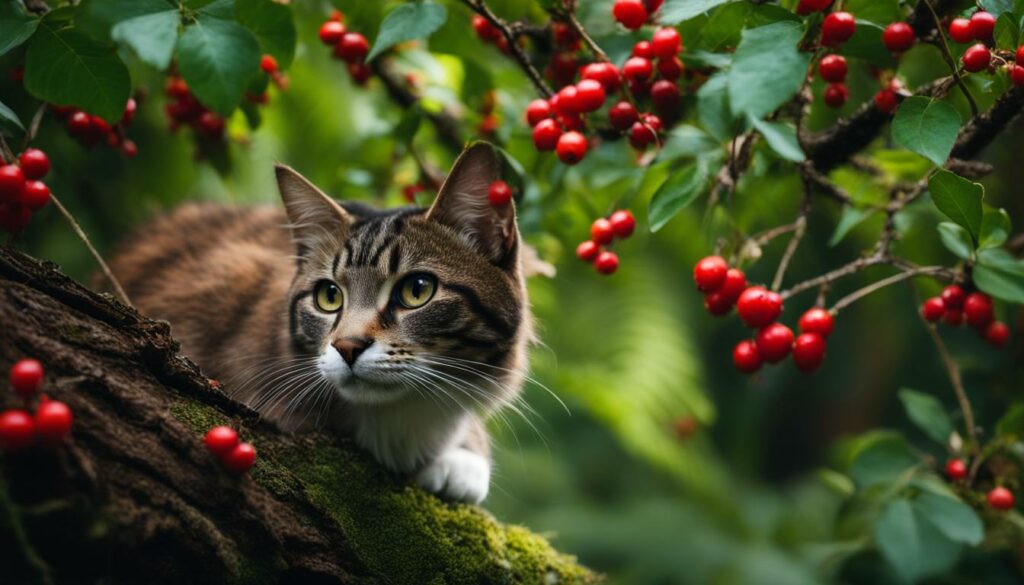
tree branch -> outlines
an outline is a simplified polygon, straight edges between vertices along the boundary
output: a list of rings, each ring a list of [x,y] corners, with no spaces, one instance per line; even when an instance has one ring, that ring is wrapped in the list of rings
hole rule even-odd
[[[959,367],[950,354],[935,325],[927,322],[922,317],[922,321],[934,343],[948,374],[950,381],[964,418],[967,436],[972,454],[978,454],[978,436],[972,408],[963,385]]]
[[[465,5],[478,14],[487,19],[490,24],[498,29],[507,41],[509,52],[513,58],[525,72],[543,98],[551,98],[553,92],[519,46],[515,34],[506,22],[495,15],[483,0],[461,0]]]

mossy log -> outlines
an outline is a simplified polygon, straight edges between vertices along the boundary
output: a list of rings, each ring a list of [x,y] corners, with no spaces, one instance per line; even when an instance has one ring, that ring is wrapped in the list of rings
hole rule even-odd
[[[294,437],[282,433],[230,399],[189,360],[179,355],[167,323],[148,320],[129,309],[72,281],[51,264],[42,263],[9,248],[0,248],[0,367],[4,373],[15,360],[29,355],[41,360],[47,369],[46,393],[70,405],[77,417],[70,440],[59,448],[0,455],[0,583],[386,583],[428,585],[448,583],[590,583],[599,578],[522,527],[502,525],[480,508],[443,502],[383,470],[349,441],[324,433]],[[237,478],[224,472],[202,445],[203,433],[216,424],[232,424],[260,453],[251,474]],[[0,386],[0,408],[18,407],[20,401],[4,379]]]

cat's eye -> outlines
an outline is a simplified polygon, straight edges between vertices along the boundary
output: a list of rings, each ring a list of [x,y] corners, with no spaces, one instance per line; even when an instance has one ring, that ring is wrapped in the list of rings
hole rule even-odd
[[[412,274],[400,281],[395,290],[395,300],[402,306],[408,309],[413,309],[421,307],[430,301],[436,290],[437,284],[436,280],[432,275],[426,274]]]
[[[314,293],[315,302],[318,309],[328,313],[335,313],[342,309],[344,300],[343,294],[341,290],[335,283],[325,280],[317,283]]]

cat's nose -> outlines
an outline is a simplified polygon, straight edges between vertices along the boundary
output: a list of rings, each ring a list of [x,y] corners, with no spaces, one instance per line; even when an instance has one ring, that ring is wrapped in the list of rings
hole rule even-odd
[[[362,353],[372,345],[374,341],[372,338],[364,337],[344,337],[334,341],[333,345],[347,364],[351,367]]]

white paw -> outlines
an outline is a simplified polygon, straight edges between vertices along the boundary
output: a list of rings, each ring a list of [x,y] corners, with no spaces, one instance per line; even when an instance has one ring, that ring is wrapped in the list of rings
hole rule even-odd
[[[462,448],[456,448],[444,452],[417,474],[415,481],[419,486],[444,498],[454,500],[478,504],[486,498],[489,487],[490,464],[485,457]]]

